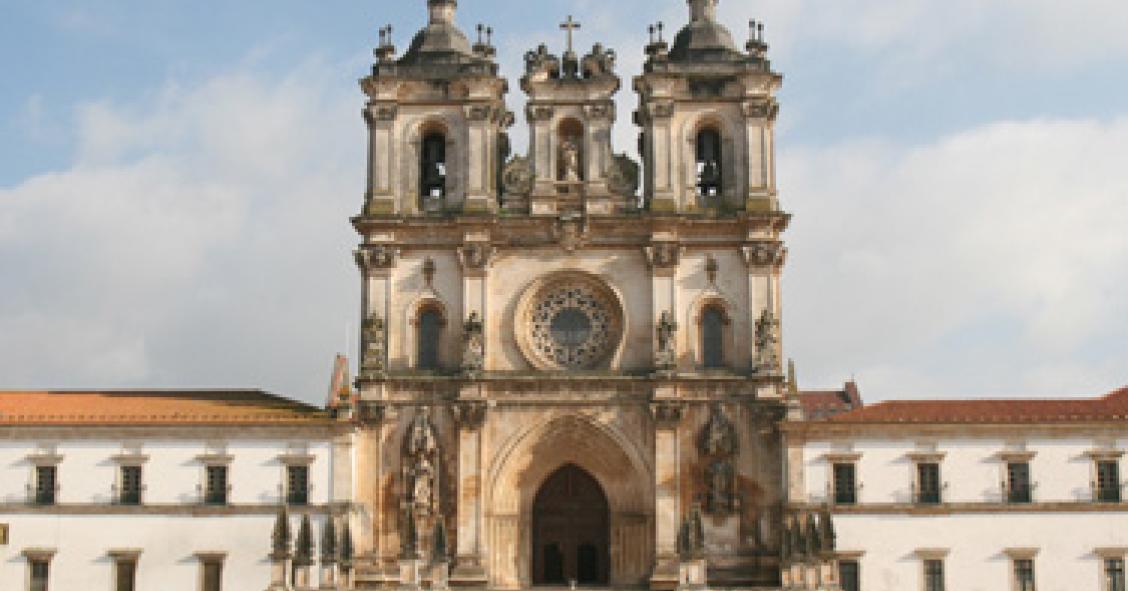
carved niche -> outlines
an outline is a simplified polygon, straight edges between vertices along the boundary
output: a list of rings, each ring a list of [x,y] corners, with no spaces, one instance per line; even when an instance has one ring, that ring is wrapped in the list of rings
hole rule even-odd
[[[756,323],[755,338],[755,348],[756,354],[755,371],[763,373],[774,373],[779,371],[780,363],[778,354],[779,332],[779,321],[769,309],[765,309]]]
[[[699,451],[705,464],[703,506],[708,514],[718,516],[728,516],[739,509],[739,498],[736,488],[735,460],[738,449],[738,440],[736,430],[732,422],[726,417],[721,404],[714,404],[711,409],[709,421],[701,432],[699,440]]]
[[[440,514],[441,508],[441,457],[439,444],[436,432],[430,418],[430,409],[422,409],[415,417],[405,436],[403,472],[402,479],[404,486],[402,501],[405,513],[415,518],[425,518]]]
[[[481,371],[484,367],[485,346],[483,321],[479,313],[474,310],[464,323],[463,334],[463,351],[461,368],[464,372],[472,373]]]
[[[676,335],[678,327],[671,312],[667,310],[661,313],[656,328],[655,368],[661,371],[670,371],[676,367]]]
[[[361,358],[361,379],[374,379],[382,376],[386,369],[386,325],[384,319],[377,313],[373,313],[364,320],[362,329],[363,347]]]

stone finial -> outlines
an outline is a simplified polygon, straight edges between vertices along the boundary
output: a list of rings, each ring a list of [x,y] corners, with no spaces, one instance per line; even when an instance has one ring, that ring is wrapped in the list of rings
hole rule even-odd
[[[279,506],[279,509],[272,534],[272,557],[278,559],[285,559],[290,556],[291,544],[291,533],[288,513],[284,504]]]
[[[313,541],[310,520],[308,514],[302,517],[295,543],[295,549],[294,553],[293,564],[298,567],[309,566],[313,564]]]
[[[690,18],[692,22],[696,22],[707,21],[711,22],[716,20],[716,11],[719,0],[688,0],[688,4],[690,9]]]
[[[333,516],[327,516],[325,524],[323,528],[320,552],[322,566],[329,566],[337,562],[337,536]]]
[[[452,25],[457,7],[457,0],[427,0],[430,24],[435,25]]]

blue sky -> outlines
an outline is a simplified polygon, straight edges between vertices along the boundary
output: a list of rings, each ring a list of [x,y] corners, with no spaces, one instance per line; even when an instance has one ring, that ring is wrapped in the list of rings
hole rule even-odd
[[[391,23],[401,51],[424,20],[424,1],[97,2],[8,0],[0,10],[6,28],[0,46],[5,81],[0,92],[0,299],[0,385],[12,387],[107,386],[261,386],[313,401],[321,399],[334,352],[346,347],[356,308],[356,279],[348,253],[354,240],[346,220],[361,204],[364,138],[357,81],[367,70],[378,27]],[[1094,395],[1128,382],[1128,100],[1128,4],[1107,0],[753,0],[721,0],[720,13],[743,41],[748,18],[764,19],[776,68],[786,75],[779,129],[782,202],[795,213],[786,283],[785,346],[796,359],[804,386],[831,386],[855,374],[867,399],[937,396]],[[462,0],[458,20],[468,32],[478,21],[492,24],[510,86],[509,107],[520,114],[522,101],[516,78],[522,54],[543,40],[558,49],[564,40],[556,25],[570,13],[583,23],[577,44],[603,43],[617,50],[624,83],[615,140],[623,151],[634,146],[629,77],[638,71],[647,23],[663,20],[671,33],[687,19],[682,0],[560,1]]]

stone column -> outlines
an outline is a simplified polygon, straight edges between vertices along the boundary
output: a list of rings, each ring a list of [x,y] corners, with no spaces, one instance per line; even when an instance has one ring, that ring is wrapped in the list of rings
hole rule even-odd
[[[394,172],[399,168],[395,160],[401,152],[394,144],[395,138],[394,125],[398,112],[397,106],[393,103],[370,103],[363,113],[369,129],[368,177],[365,213],[369,215],[390,215],[401,212],[401,205],[395,202]]]
[[[358,566],[362,570],[381,567],[381,540],[394,526],[380,513],[385,505],[385,483],[391,472],[385,464],[383,441],[388,424],[395,418],[386,406],[378,402],[361,400],[358,412],[358,420],[361,426],[354,435],[355,464],[366,468],[355,473],[353,502],[360,508],[353,515],[353,527],[349,527],[350,537],[355,531],[354,550],[360,558]],[[365,575],[378,574],[365,571]]]
[[[655,541],[656,563],[651,579],[651,587],[657,589],[674,589],[679,583],[679,561],[677,540],[681,513],[680,506],[680,455],[678,429],[684,414],[684,407],[680,402],[656,401],[651,406],[655,432]],[[658,392],[669,396],[674,392]]]
[[[673,100],[651,100],[646,106],[646,115],[650,129],[650,140],[651,166],[647,167],[648,173],[652,178],[652,194],[651,209],[660,212],[674,212],[684,208],[684,204],[680,203],[681,198],[680,191],[676,185],[677,171],[680,165],[678,156],[679,150],[673,128],[673,116],[675,108]]]
[[[453,407],[455,418],[459,428],[459,444],[456,565],[451,578],[457,586],[486,586],[487,578],[483,563],[481,539],[482,535],[482,430],[487,414],[487,403],[479,400],[460,401]]]

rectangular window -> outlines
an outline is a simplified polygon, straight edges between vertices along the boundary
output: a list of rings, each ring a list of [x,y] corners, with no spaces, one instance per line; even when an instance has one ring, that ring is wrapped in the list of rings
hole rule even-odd
[[[1007,501],[1010,503],[1030,503],[1032,500],[1029,463],[1025,462],[1012,462],[1007,464]]]
[[[57,467],[52,465],[36,466],[35,471],[36,480],[34,502],[39,505],[52,505],[56,503],[57,476]]]
[[[213,558],[206,558],[201,560],[202,591],[222,591],[222,577],[223,563],[221,559]]]
[[[925,591],[945,591],[944,574],[944,565],[942,560],[924,560]]]
[[[29,582],[29,591],[48,591],[49,569],[49,561],[41,559],[29,559],[29,566],[30,573]]]
[[[211,505],[225,505],[228,501],[228,471],[227,466],[221,465],[206,466],[205,503]]]
[[[1035,591],[1035,581],[1034,564],[1032,559],[1018,559],[1014,561],[1015,591]]]
[[[1121,487],[1119,471],[1119,462],[1115,460],[1102,460],[1097,462],[1097,487],[1096,494],[1098,502],[1106,502],[1117,503],[1121,502]]]
[[[937,504],[941,503],[940,467],[938,463],[932,462],[923,462],[917,464],[917,481],[918,491],[917,502],[923,504]]]
[[[839,578],[842,591],[860,591],[859,566],[858,562],[851,560],[844,560],[839,562]]]
[[[833,467],[834,487],[834,499],[836,504],[847,505],[851,505],[856,504],[857,500],[856,487],[856,466],[852,463],[835,463]]]
[[[287,467],[287,503],[291,505],[306,505],[309,501],[309,470],[308,466],[302,465],[292,465]]]
[[[141,505],[142,479],[142,470],[141,466],[131,465],[133,466],[122,466],[120,472],[120,486],[119,503],[123,505]]]
[[[115,561],[115,591],[135,591],[136,587],[136,577],[137,563],[135,558],[120,558]]]
[[[1125,580],[1125,563],[1124,559],[1117,558],[1115,559],[1109,559],[1105,560],[1105,569],[1106,591],[1126,591]]]

